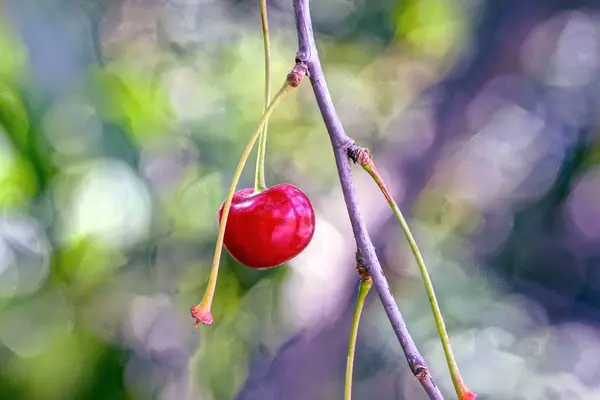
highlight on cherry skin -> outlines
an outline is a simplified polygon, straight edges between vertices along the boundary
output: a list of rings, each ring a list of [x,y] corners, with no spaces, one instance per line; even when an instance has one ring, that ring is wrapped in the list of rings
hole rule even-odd
[[[224,246],[233,258],[243,265],[255,269],[265,269],[277,267],[295,257],[305,249],[313,238],[315,227],[315,213],[309,198],[298,188],[290,184],[278,184],[258,193],[252,188],[241,189],[234,194],[230,209],[224,236]],[[218,212],[218,221],[220,224],[224,202]]]

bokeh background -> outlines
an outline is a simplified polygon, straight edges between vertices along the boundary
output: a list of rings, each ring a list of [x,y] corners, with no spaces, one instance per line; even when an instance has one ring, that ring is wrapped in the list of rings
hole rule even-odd
[[[267,165],[267,184],[291,182],[311,196],[317,213],[317,234],[307,250],[283,268],[257,272],[240,266],[224,253],[214,306],[215,325],[194,329],[188,308],[200,300],[206,283],[217,232],[216,213],[246,142],[262,111],[264,66],[258,0],[2,0],[0,12],[0,400],[161,399],[317,400],[341,398],[349,327],[357,285],[354,263],[355,245],[341,195],[329,141],[309,86],[305,83],[277,109],[271,121]],[[428,263],[464,379],[485,400],[600,400],[600,2],[596,0],[316,0],[311,3],[315,31],[328,83],[346,131],[370,150],[409,219]],[[418,271],[395,219],[368,176],[357,167],[355,177],[365,218],[391,285],[410,330],[447,398],[453,398],[452,387]],[[411,374],[374,291],[369,298],[359,334],[354,399],[424,399],[424,393]],[[269,1],[275,88],[294,63],[296,40],[291,0]],[[252,186],[254,163],[250,161],[240,186]]]

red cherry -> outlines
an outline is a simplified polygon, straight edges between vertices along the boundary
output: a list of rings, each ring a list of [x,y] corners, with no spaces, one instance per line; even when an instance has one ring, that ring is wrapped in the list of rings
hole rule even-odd
[[[305,249],[313,237],[315,228],[315,216],[313,208],[309,199],[301,190],[291,184],[280,184],[255,194],[252,188],[239,190],[233,196],[224,237],[224,244],[229,253],[240,263],[255,269],[264,269],[276,267],[295,257]],[[220,223],[224,202],[218,211],[218,219]]]

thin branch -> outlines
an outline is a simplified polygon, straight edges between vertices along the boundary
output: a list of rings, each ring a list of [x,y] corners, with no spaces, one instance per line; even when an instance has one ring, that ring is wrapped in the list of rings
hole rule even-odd
[[[424,359],[421,355],[408,331],[403,318],[397,306],[381,267],[361,213],[357,195],[352,176],[347,150],[355,142],[347,136],[337,114],[325,80],[314,39],[308,0],[293,0],[298,36],[298,46],[297,61],[306,64],[315,96],[332,143],[338,173],[351,224],[363,265],[368,269],[384,308],[407,359],[410,368],[423,387],[430,399],[438,400],[443,398],[431,375]]]

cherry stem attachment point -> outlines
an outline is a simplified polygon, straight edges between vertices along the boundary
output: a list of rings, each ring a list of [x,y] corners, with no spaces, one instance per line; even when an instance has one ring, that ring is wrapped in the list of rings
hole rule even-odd
[[[352,396],[353,368],[355,356],[356,344],[361,315],[368,294],[373,284],[373,282],[366,268],[359,263],[358,262],[357,268],[360,278],[360,282],[353,317],[348,347],[346,373],[345,377],[344,400],[351,400]]]
[[[306,74],[306,71],[302,65],[296,64],[292,70],[288,75],[286,81],[270,103],[260,119],[258,125],[241,156],[233,177],[223,209],[219,226],[214,256],[206,290],[201,303],[191,308],[191,316],[196,319],[195,324],[196,328],[200,323],[207,324],[212,324],[214,320],[210,311],[215,291],[218,276],[218,272],[222,251],[225,231],[233,196],[245,165],[256,141],[261,133],[266,122],[276,107],[285,96],[289,92],[296,88]]]
[[[466,386],[463,381],[451,347],[450,341],[445,324],[434,290],[432,282],[423,257],[404,217],[373,161],[372,156],[366,148],[359,147],[355,145],[351,145],[348,149],[348,155],[353,162],[359,164],[373,179],[380,189],[389,204],[401,227],[405,235],[421,274],[433,313],[436,325],[441,341],[454,387],[459,399],[460,400],[473,400],[478,396]]]
[[[267,9],[267,0],[260,0],[260,11],[262,27],[263,44],[264,48],[265,74],[265,103],[264,110],[266,110],[270,102],[271,86],[271,57],[270,42]],[[255,177],[255,192],[258,193],[266,189],[265,174],[265,165],[268,123],[268,117],[264,125],[262,132],[259,139]]]

